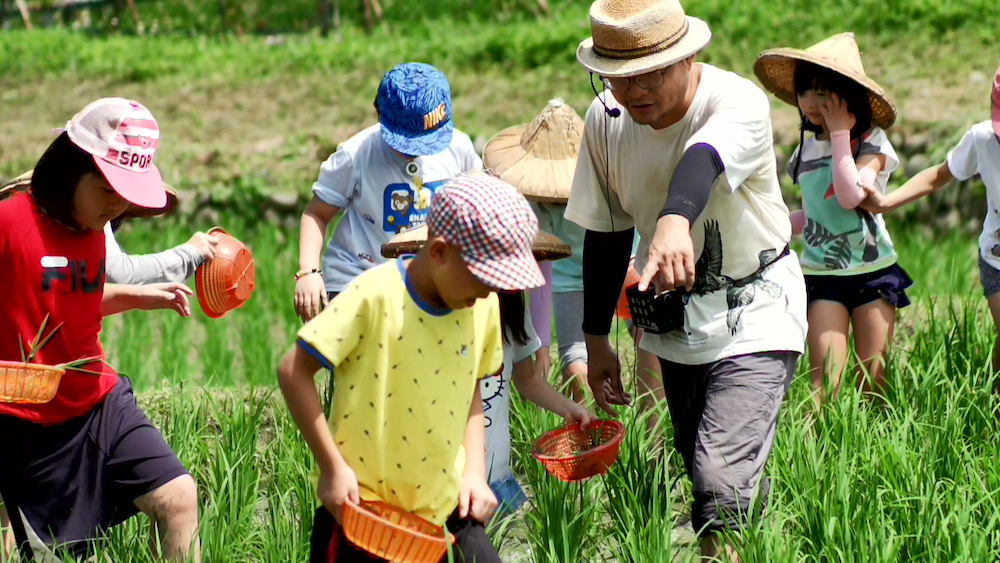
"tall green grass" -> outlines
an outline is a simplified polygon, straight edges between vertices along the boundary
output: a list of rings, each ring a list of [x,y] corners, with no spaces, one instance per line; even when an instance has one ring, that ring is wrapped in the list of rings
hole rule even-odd
[[[510,8],[514,4],[535,4],[527,0],[495,0],[487,3],[468,0],[421,0],[392,2],[385,8],[389,22],[368,34],[355,22],[342,28],[337,37],[322,39],[312,34],[290,37],[278,47],[259,37],[243,41],[215,36],[188,37],[179,35],[136,37],[118,35],[96,40],[83,34],[57,30],[0,33],[0,83],[63,73],[101,76],[109,80],[142,81],[161,79],[166,75],[230,77],[259,77],[289,72],[328,72],[340,70],[379,69],[403,60],[423,60],[449,68],[459,67],[521,69],[544,67],[573,67],[576,45],[589,34],[588,0],[550,1],[554,15],[541,21],[528,10]],[[932,40],[936,54],[966,51],[973,54],[990,45],[1000,20],[992,0],[871,0],[816,2],[805,0],[778,0],[771,2],[693,0],[685,3],[685,11],[710,23],[714,40],[705,57],[748,72],[754,56],[764,48],[787,45],[803,48],[833,33],[854,30],[865,48],[880,47],[902,52],[914,50]],[[189,30],[214,31],[191,18]],[[217,11],[217,3],[204,0],[186,5],[205,4],[210,13]],[[180,5],[175,2],[157,2],[159,6]],[[294,9],[302,0],[285,5]]]

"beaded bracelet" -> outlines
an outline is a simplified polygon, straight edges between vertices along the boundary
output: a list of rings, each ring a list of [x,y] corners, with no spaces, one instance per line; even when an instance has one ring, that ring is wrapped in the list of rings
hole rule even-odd
[[[315,268],[307,271],[300,271],[295,274],[295,281],[297,281],[303,277],[307,275],[318,274],[322,276],[322,270]]]

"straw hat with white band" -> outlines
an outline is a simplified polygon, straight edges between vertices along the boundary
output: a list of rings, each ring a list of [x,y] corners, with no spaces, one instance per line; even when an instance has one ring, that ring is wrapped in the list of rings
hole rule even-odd
[[[487,144],[483,153],[483,161],[486,168],[514,187],[528,199],[544,203],[565,203],[569,197],[585,124],[575,110],[561,99],[553,99],[547,106],[530,124],[523,124],[505,129],[493,137]]]
[[[683,60],[703,49],[711,40],[711,33],[707,24],[699,19],[687,16],[678,0],[598,0],[591,5],[590,14],[592,37],[585,40],[578,46],[577,61],[592,73],[607,77],[628,77],[640,75],[664,68]]]
[[[131,203],[120,218],[134,217],[138,218],[151,217],[162,215],[166,213],[175,206],[178,200],[177,191],[164,183],[163,187],[166,193],[167,199],[164,207],[155,209],[139,207]],[[18,192],[27,191],[30,187],[33,174],[33,170],[12,179],[0,186],[0,202]]]
[[[798,61],[807,62],[840,74],[856,82],[867,89],[872,112],[872,124],[884,129],[891,127],[896,118],[897,111],[894,103],[882,87],[866,75],[862,64],[861,55],[853,33],[848,32],[835,35],[804,50],[785,48],[773,49],[762,52],[757,58],[754,67],[754,72],[764,87],[781,100],[798,108],[794,82],[795,71]]]

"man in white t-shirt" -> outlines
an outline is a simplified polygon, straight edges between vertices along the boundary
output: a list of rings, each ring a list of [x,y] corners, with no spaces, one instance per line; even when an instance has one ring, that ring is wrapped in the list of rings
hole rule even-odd
[[[296,274],[295,311],[305,322],[317,315],[331,298],[362,272],[383,262],[380,247],[398,233],[423,225],[434,193],[447,181],[460,174],[483,169],[469,136],[455,129],[452,119],[450,87],[445,76],[434,67],[421,63],[399,64],[384,75],[374,104],[380,121],[340,145],[321,167],[319,177],[313,188],[314,197],[302,215],[299,248],[299,270]],[[343,214],[323,255],[321,268],[319,260],[328,225],[342,210]]]
[[[806,333],[806,293],[797,258],[787,249],[792,230],[777,178],[768,100],[762,89],[734,74],[694,60],[694,55],[708,44],[711,34],[705,22],[686,16],[677,0],[648,1],[640,10],[627,0],[597,0],[590,9],[593,38],[580,43],[577,60],[606,86],[587,112],[584,137],[565,217],[587,229],[584,245],[584,326],[590,363],[589,382],[599,406],[613,415],[612,405],[628,404],[631,398],[622,390],[619,363],[608,341],[612,315],[627,268],[634,227],[641,237],[635,267],[643,274],[638,289],[674,290],[667,302],[683,305],[680,326],[661,326],[660,334],[646,333],[640,347],[659,356],[677,448],[693,481],[692,523],[702,538],[702,555],[708,559],[722,552],[719,530],[741,530],[753,515],[754,495],[765,501],[769,487],[763,471],[773,443],[777,415],[803,349]]]

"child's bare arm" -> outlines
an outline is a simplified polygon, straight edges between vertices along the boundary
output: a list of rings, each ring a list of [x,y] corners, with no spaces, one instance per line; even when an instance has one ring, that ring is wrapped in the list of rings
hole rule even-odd
[[[887,195],[883,195],[869,186],[865,187],[868,197],[860,206],[871,213],[885,213],[940,190],[950,183],[954,178],[947,161],[939,165],[925,169],[913,177],[901,187]]]
[[[514,386],[521,395],[534,404],[542,408],[560,416],[570,423],[578,421],[585,425],[589,423],[593,415],[585,408],[561,394],[551,387],[548,382],[535,374],[530,357],[522,362],[515,363],[512,369],[512,379]]]
[[[317,359],[311,356],[296,344],[283,358],[278,369],[278,382],[292,417],[317,461],[321,471],[335,471],[339,465],[346,465],[335,444],[326,419],[323,413],[314,378],[321,366]]]
[[[328,204],[314,196],[304,211],[300,221],[299,258],[299,272],[306,272],[321,269],[320,261],[328,225],[339,213],[340,208]],[[294,304],[297,315],[305,321],[315,317],[326,305],[326,293],[322,277],[316,273],[301,277],[296,283],[295,299]]]
[[[496,509],[497,501],[486,480],[485,457],[484,418],[480,388],[477,381],[474,395],[468,416],[463,444],[466,452],[466,457],[459,500],[459,516],[463,518],[470,517],[475,520],[485,523]]]
[[[467,454],[463,475],[482,479],[485,483],[485,457],[475,453],[485,451],[484,418],[480,388],[477,381],[474,397],[468,415],[463,444]]]
[[[144,285],[118,284],[104,284],[100,310],[101,316],[108,316],[131,310],[142,310],[173,309],[181,316],[186,317],[191,315],[190,305],[187,296],[193,294],[192,290],[182,283],[160,283]]]
[[[321,472],[318,493],[321,501],[339,520],[342,503],[348,498],[355,503],[359,502],[358,484],[353,472],[340,454],[323,413],[314,381],[314,377],[321,367],[318,360],[296,345],[283,358],[278,369],[278,382],[292,417],[316,460]]]

